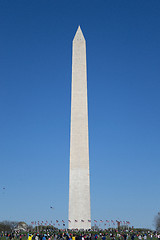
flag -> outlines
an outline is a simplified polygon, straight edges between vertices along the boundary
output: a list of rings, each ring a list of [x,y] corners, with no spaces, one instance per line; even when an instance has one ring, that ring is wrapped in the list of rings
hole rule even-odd
[[[103,222],[103,220],[100,220],[100,222]]]
[[[56,220],[57,223],[60,221]]]
[[[109,220],[106,220],[107,223],[109,223]]]
[[[64,220],[61,221],[64,223]]]
[[[69,220],[67,221],[71,223],[71,220]]]
[[[91,222],[91,220],[88,220],[88,222]]]
[[[94,220],[94,222],[97,222],[97,220]]]

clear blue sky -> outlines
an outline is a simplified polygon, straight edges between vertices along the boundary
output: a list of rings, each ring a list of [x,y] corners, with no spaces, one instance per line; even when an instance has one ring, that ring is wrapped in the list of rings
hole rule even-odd
[[[68,210],[69,158],[70,110],[71,86],[71,72],[72,40],[79,24],[87,41],[89,122],[90,156],[91,188],[91,206],[92,220],[111,219],[129,220],[133,226],[153,228],[154,217],[160,209],[160,181],[159,177],[160,161],[160,0],[134,0],[99,0],[95,1],[83,0],[46,0],[0,0],[0,173],[0,220],[23,220],[29,222],[34,221],[62,219],[67,220]],[[54,206],[54,211],[49,207]]]

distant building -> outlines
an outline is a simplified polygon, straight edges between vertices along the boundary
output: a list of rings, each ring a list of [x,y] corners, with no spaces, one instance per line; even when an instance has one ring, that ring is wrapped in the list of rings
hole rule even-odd
[[[19,222],[15,229],[13,230],[17,232],[22,232],[23,230],[23,232],[27,231],[28,225],[24,222]]]

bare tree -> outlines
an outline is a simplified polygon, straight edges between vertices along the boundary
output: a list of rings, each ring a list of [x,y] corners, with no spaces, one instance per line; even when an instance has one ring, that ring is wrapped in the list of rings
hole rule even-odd
[[[155,218],[155,226],[157,231],[160,232],[160,211]]]

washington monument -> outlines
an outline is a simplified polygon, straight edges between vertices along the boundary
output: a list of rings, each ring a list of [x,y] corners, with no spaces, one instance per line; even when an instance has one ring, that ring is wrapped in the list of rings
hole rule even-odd
[[[89,161],[89,154],[88,131],[88,112],[87,89],[87,83],[86,60],[86,44],[85,39],[81,30],[80,25],[77,31],[73,40],[72,53],[72,82],[71,105],[71,118],[70,141],[70,168],[69,191],[69,229],[90,229],[91,227],[90,199],[90,184]]]

